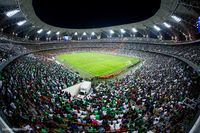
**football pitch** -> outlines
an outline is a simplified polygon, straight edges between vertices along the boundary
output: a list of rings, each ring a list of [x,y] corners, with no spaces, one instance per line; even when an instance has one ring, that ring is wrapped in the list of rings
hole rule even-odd
[[[136,64],[136,63],[140,62],[140,59],[136,57],[131,57],[115,55],[101,53],[91,52],[82,52],[84,53],[79,53],[61,54],[56,56],[55,59],[64,64],[68,67],[72,68],[74,70],[79,72],[81,76],[93,77],[102,76],[114,73],[124,69],[125,68],[132,65]]]

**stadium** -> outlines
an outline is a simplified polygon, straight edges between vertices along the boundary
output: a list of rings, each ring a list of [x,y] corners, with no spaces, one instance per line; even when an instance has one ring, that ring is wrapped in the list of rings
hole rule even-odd
[[[127,133],[200,133],[200,0],[158,0],[157,2],[149,4],[143,4],[141,0],[141,4],[135,6],[130,3],[125,7],[118,10],[112,9],[111,13],[123,16],[117,20],[109,16],[106,8],[117,3],[121,6],[127,1],[114,1],[111,5],[103,0],[97,4],[100,8],[94,5],[86,7],[86,3],[80,2],[78,7],[75,0],[73,4],[67,3],[67,6],[60,1],[49,1],[44,4],[38,5],[43,0],[0,0],[0,107],[0,133],[14,133],[16,132],[25,133],[108,133],[120,132]],[[134,17],[124,23],[125,17],[131,14],[139,15],[137,21],[133,21]],[[108,15],[108,22],[102,19],[96,20],[97,18],[102,16],[95,9]],[[63,15],[55,10],[66,10],[66,7],[70,9],[65,14],[64,20],[59,20]],[[50,11],[43,5],[47,5],[54,10]],[[95,10],[89,17],[89,9]],[[97,26],[99,21],[103,21],[103,25]],[[78,19],[83,19],[90,20],[84,22]],[[120,13],[125,9],[127,13]],[[87,26],[80,27],[87,22]],[[75,9],[74,5],[81,10]],[[90,19],[91,15],[95,20]],[[157,9],[153,5],[158,5]],[[76,15],[72,15],[73,11]]]

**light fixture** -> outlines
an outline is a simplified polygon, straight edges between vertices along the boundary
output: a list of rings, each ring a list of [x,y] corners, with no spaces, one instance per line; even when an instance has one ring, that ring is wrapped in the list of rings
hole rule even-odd
[[[92,32],[91,35],[94,36],[95,34],[95,32]]]
[[[41,29],[36,32],[39,34],[44,30],[42,29]]]
[[[24,25],[24,24],[28,21],[25,20],[17,22],[17,25],[20,26]]]
[[[84,37],[86,34],[86,32],[84,32],[83,35]]]
[[[163,23],[165,27],[170,28],[171,28],[171,25],[165,22]]]
[[[161,30],[160,27],[159,27],[155,25],[154,24],[154,29],[157,29],[155,30],[160,31]]]
[[[139,31],[135,28],[132,28],[132,31],[135,33]]]
[[[120,30],[123,35],[126,31],[124,29],[120,29]]]
[[[49,31],[48,30],[47,35],[50,35],[51,33],[51,31]]]
[[[21,11],[19,9],[15,9],[15,10],[8,11],[6,14],[7,17],[11,17],[18,13],[19,12]]]
[[[79,34],[76,32],[73,34],[76,36]]]
[[[61,32],[57,32],[56,35],[59,35],[60,33]]]
[[[112,30],[110,30],[110,34],[114,34],[114,31]]]
[[[182,19],[174,15],[170,16],[177,22],[180,22],[181,20]]]

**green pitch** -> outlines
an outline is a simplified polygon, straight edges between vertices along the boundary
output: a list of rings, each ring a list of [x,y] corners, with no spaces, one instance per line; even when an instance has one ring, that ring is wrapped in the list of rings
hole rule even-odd
[[[74,69],[80,73],[82,75],[86,75],[90,77],[101,76],[102,76],[114,73],[119,71],[131,65],[138,63],[140,60],[140,59],[135,57],[131,57],[115,55],[106,54],[90,52],[86,52],[82,53],[78,53],[66,54],[61,54],[57,56],[56,55],[56,60],[63,63],[69,67],[73,68]]]

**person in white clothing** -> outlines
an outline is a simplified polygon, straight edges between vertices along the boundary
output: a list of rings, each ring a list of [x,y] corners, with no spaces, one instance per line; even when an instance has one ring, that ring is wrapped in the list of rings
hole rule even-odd
[[[120,128],[120,124],[117,120],[117,123],[115,125],[115,130],[119,130]]]
[[[115,130],[114,125],[111,121],[111,124],[109,124],[110,128],[110,130]]]

